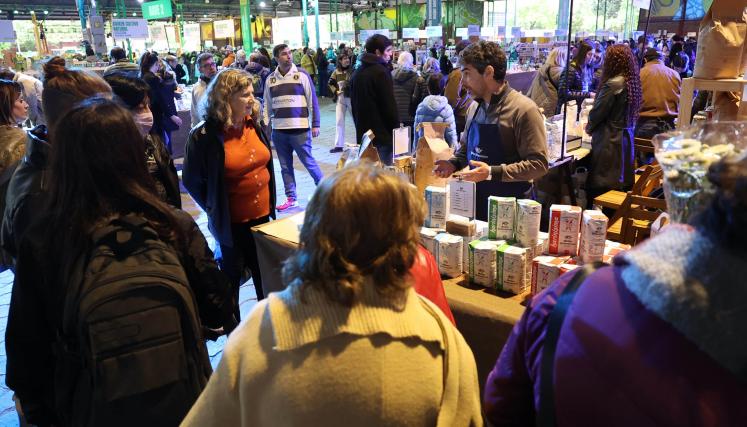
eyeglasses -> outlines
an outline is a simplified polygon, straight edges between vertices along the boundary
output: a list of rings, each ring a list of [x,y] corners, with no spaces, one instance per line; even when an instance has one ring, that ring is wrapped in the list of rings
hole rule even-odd
[[[212,62],[210,63],[203,63],[201,67],[212,68],[216,67],[216,63]]]

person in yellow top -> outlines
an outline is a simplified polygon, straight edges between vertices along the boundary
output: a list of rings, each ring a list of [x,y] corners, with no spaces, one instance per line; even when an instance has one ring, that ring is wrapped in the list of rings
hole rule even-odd
[[[309,49],[308,47],[303,47],[303,55],[301,59],[301,67],[304,68],[311,77],[316,86],[317,80],[318,71],[316,63],[316,57],[313,49]]]
[[[183,422],[182,427],[201,426],[423,426],[454,427],[483,426],[475,360],[463,337],[438,307],[415,292],[409,272],[418,254],[420,227],[425,215],[424,201],[413,186],[395,174],[368,164],[344,168],[321,182],[309,204],[300,236],[301,248],[284,266],[283,275],[287,288],[259,302],[229,338],[221,360],[207,386]]]

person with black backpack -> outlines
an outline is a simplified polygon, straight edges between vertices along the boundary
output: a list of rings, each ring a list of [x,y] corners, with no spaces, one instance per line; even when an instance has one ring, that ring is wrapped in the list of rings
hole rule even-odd
[[[160,200],[146,166],[144,142],[129,111],[115,102],[101,97],[82,101],[60,119],[66,126],[52,127],[48,198],[45,213],[23,236],[18,256],[6,332],[7,386],[15,392],[28,422],[40,426],[89,426],[178,425],[206,384],[212,370],[204,341],[203,327],[228,333],[235,327],[234,302],[227,279],[218,269],[202,233],[188,213],[172,208]]]

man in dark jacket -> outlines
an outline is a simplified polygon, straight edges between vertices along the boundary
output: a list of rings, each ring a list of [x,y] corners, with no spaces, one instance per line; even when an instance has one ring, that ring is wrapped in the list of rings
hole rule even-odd
[[[399,126],[397,108],[394,97],[392,78],[388,66],[392,53],[392,41],[382,35],[374,35],[367,40],[365,46],[366,52],[360,56],[361,67],[356,70],[352,77],[350,91],[352,113],[356,129],[356,137],[359,144],[364,133],[369,130],[373,131],[375,137],[373,144],[378,149],[380,157],[385,164],[390,165],[392,161],[392,130]]]

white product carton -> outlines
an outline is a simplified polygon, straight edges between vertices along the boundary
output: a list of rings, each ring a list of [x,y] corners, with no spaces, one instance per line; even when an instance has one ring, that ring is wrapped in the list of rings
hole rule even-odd
[[[427,212],[424,226],[431,228],[445,228],[448,214],[448,195],[445,187],[429,186],[425,188],[425,197],[427,205]]]
[[[537,254],[537,256],[542,255],[548,254],[549,248],[549,233],[540,231],[538,235],[538,239],[542,242],[542,247],[540,253]]]
[[[475,220],[476,228],[475,235],[475,239],[487,238],[488,237],[488,233],[489,227],[488,222],[479,220]]]
[[[495,240],[502,239],[509,240],[513,240],[514,236],[514,232],[516,215],[516,197],[507,197],[489,196],[488,201],[488,217],[489,229],[488,238]]]
[[[608,217],[600,211],[596,210],[587,210],[583,212],[581,227],[581,233],[579,249],[579,255],[582,263],[589,263],[597,261],[602,261],[604,253],[608,221]]]
[[[485,287],[492,288],[496,286],[497,274],[497,247],[505,243],[505,241],[492,241],[484,239],[474,240],[467,245],[469,249],[469,262],[468,275],[471,282]]]
[[[517,200],[516,229],[515,237],[518,244],[524,247],[533,247],[537,242],[539,238],[540,224],[542,208],[541,204],[536,201],[529,199],[521,199]]]
[[[469,266],[467,261],[468,259],[468,242],[477,239],[476,234],[476,222],[466,217],[453,214],[449,214],[446,224],[446,232],[455,235],[462,236],[464,242],[463,247],[463,273],[467,273]]]
[[[435,237],[443,230],[424,227],[421,227],[420,235],[421,239],[421,243],[435,258],[437,255],[437,250]]]
[[[539,256],[532,261],[532,271],[531,294],[535,295],[541,292],[548,287],[555,280],[560,276],[561,272],[560,266],[569,260],[569,257]]]
[[[607,240],[605,243],[604,254],[602,260],[604,263],[611,264],[614,257],[621,253],[630,249],[632,247],[629,245],[620,243]]]
[[[576,206],[562,205],[552,205],[550,209],[549,238],[548,254],[553,255],[564,255],[577,256],[578,250],[579,230],[582,212],[581,208]]]
[[[437,254],[436,258],[438,262],[439,272],[443,275],[452,278],[458,277],[462,274],[463,264],[463,237],[457,236],[446,233],[442,233],[436,236]]]
[[[507,291],[516,294],[521,294],[527,289],[526,276],[527,248],[521,248],[505,243],[497,248],[498,256],[497,272],[498,276],[497,281],[497,290]]]

